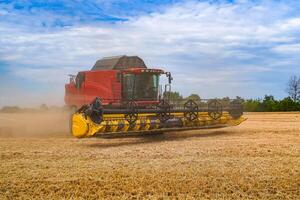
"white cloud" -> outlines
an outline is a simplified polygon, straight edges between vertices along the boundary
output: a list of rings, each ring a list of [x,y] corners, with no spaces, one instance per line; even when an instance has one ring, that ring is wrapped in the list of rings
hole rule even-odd
[[[299,27],[300,17],[282,17],[294,10],[292,6],[270,1],[263,1],[259,4],[248,1],[239,1],[235,4],[222,3],[216,4],[211,4],[203,2],[190,1],[186,3],[176,4],[167,8],[163,12],[129,18],[129,21],[110,24],[79,25],[57,29],[39,30],[33,28],[0,22],[0,60],[9,63],[11,72],[16,76],[41,82],[64,82],[66,74],[89,69],[97,59],[106,56],[126,54],[131,55],[139,55],[146,60],[150,66],[161,66],[169,71],[173,71],[175,77],[179,77],[175,86],[181,89],[180,83],[198,84],[191,87],[191,91],[197,90],[201,94],[207,93],[207,96],[217,96],[219,92],[230,94],[240,93],[245,94],[243,81],[250,79],[255,80],[256,75],[266,72],[276,71],[276,57],[271,63],[269,57],[273,57],[272,53],[283,54],[287,52],[298,53],[300,48],[296,41],[300,33]],[[252,92],[260,83],[252,82],[250,86]],[[208,83],[210,88],[216,87],[216,90],[207,92]],[[249,93],[249,96],[254,96],[254,93]],[[261,91],[260,95],[267,91]],[[236,90],[232,92],[233,86]],[[282,64],[285,60],[280,60]]]
[[[281,54],[295,54],[299,55],[300,53],[300,44],[296,43],[298,44],[290,44],[280,45],[273,48],[274,51]]]
[[[281,28],[287,30],[292,29],[296,29],[300,30],[300,18],[293,18],[286,20],[285,23],[279,25]]]

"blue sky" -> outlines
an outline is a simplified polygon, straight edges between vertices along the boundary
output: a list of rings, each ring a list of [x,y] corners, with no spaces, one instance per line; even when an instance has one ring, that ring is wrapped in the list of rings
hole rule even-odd
[[[117,0],[75,1],[63,0],[41,1],[34,0],[10,1],[0,1],[0,105],[15,105],[34,106],[43,103],[63,105],[64,85],[68,80],[67,74],[74,74],[78,71],[90,69],[96,60],[104,56],[119,55],[138,55],[144,59],[149,66],[162,68],[173,73],[174,79],[173,89],[179,91],[185,95],[192,93],[197,93],[204,98],[222,97],[227,96],[234,97],[238,95],[247,98],[256,98],[261,97],[265,94],[273,94],[277,98],[282,98],[286,96],[285,90],[287,81],[292,74],[300,75],[300,1],[285,0],[225,0],[211,1],[149,0]]]

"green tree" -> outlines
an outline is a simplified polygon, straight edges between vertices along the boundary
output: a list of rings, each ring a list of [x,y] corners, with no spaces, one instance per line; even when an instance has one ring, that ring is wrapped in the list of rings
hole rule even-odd
[[[278,111],[299,111],[300,109],[300,105],[299,101],[297,102],[294,101],[291,97],[287,97],[287,98],[282,99],[284,100],[279,101],[278,107]]]
[[[17,113],[22,112],[22,109],[20,107],[16,106],[4,106],[1,110],[1,112],[6,113]]]
[[[248,112],[255,112],[259,111],[260,104],[261,104],[260,100],[256,99],[256,100],[251,99],[249,100],[245,100],[243,103],[244,110]]]
[[[183,96],[178,92],[174,91],[175,92],[170,91],[172,92],[164,92],[164,99],[168,99],[173,102],[178,102],[183,100]]]
[[[261,105],[262,107],[262,111],[270,112],[275,111],[276,111],[275,107],[276,108],[277,101],[275,100],[273,95],[265,95],[265,96]]]
[[[199,95],[197,94],[192,94],[188,96],[187,99],[187,100],[200,101],[201,99]]]
[[[245,111],[250,112],[269,112],[288,111],[300,111],[300,101],[294,101],[291,97],[287,97],[281,100],[275,100],[274,96],[270,95],[265,95],[264,99],[262,100],[258,100],[260,99],[255,100],[249,99],[251,100],[245,100],[243,104],[244,108]]]

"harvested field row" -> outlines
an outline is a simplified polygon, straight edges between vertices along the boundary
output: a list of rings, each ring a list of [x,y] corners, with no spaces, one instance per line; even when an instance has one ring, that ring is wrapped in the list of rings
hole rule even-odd
[[[118,199],[129,198],[172,198],[243,199],[300,199],[300,113],[281,114],[273,113],[252,113],[246,115],[249,119],[238,127],[213,130],[188,131],[141,137],[103,139],[99,138],[81,139],[75,139],[67,134],[67,119],[66,115],[36,116],[27,124],[31,124],[25,133],[17,131],[6,134],[2,131],[0,137],[0,198],[5,199],[63,199],[67,198],[82,199],[105,198]],[[34,134],[30,134],[30,129],[34,129],[35,123],[40,118],[38,125],[40,131],[35,130]],[[21,119],[19,114],[11,114],[10,119]],[[7,115],[0,115],[0,119],[7,118]],[[47,118],[48,124],[42,120]],[[45,132],[41,131],[44,125]]]

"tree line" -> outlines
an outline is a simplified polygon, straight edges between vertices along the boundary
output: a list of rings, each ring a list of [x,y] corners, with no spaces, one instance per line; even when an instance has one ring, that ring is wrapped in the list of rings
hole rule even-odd
[[[249,112],[270,112],[293,111],[300,111],[300,77],[295,76],[291,76],[286,89],[287,97],[280,100],[276,100],[273,95],[266,95],[260,99],[244,99],[240,97],[236,97],[243,105],[244,111]],[[21,108],[17,106],[6,106],[0,109],[0,112],[5,112],[9,113],[14,112],[18,113],[19,112],[30,112],[53,111],[64,111],[69,109],[65,106],[61,107],[55,106],[48,107],[46,104],[42,104],[39,108]],[[200,103],[202,98],[197,94],[192,94],[184,98],[179,92],[173,91],[175,92],[165,92],[163,97],[171,100],[171,103],[178,103],[183,105],[186,101],[190,99]],[[229,97],[224,98],[220,98],[217,100],[221,101],[222,105],[227,105],[231,102]]]
[[[236,97],[242,104],[244,108],[244,111],[249,112],[274,112],[293,111],[300,111],[300,103],[299,99],[295,100],[291,97],[289,96],[280,100],[276,100],[273,95],[265,95],[264,98],[260,99],[244,99],[240,97]],[[173,102],[184,102],[188,100],[189,99],[191,99],[195,101],[201,101],[201,99],[198,94],[193,94],[185,98],[178,92],[171,92],[170,98],[172,103]],[[226,98],[221,98],[217,99],[223,104],[221,105],[228,105],[230,101],[230,97],[224,97]]]
[[[266,95],[260,99],[244,99],[240,97],[236,97],[243,105],[244,111],[249,112],[272,112],[295,111],[300,111],[300,77],[295,76],[291,76],[289,81],[287,85],[286,92],[288,96],[280,100],[276,100],[273,95]],[[199,95],[195,94],[191,94],[191,95],[185,98],[178,92],[171,92],[166,95],[173,101],[178,102],[190,99],[197,101],[201,99]],[[221,101],[223,105],[227,105],[230,101],[230,97],[228,97],[218,99]]]
[[[286,93],[289,95],[281,100],[275,100],[274,96],[272,95],[267,95],[262,99],[255,99],[245,100],[243,101],[244,109],[245,111],[252,112],[268,112],[289,111],[300,111],[300,78],[295,75],[291,76],[287,84]]]

